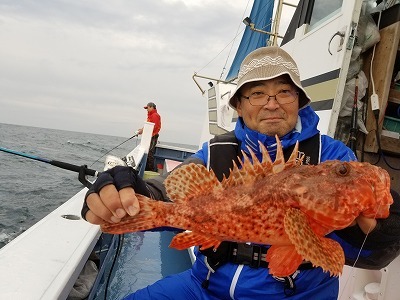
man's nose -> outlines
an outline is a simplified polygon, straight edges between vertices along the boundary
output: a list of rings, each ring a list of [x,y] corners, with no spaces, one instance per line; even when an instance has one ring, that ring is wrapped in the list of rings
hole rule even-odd
[[[276,94],[275,96],[271,96],[267,95],[268,99],[267,97],[267,102],[263,107],[270,109],[275,109],[280,107],[280,106],[277,100],[276,99]]]

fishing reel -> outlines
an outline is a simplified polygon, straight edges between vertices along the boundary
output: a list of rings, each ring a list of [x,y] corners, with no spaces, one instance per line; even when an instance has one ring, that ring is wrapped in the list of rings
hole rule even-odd
[[[127,166],[133,168],[136,166],[133,156],[128,156],[121,158],[119,158],[115,156],[107,155],[105,160],[105,164],[104,171],[108,170],[116,166]]]

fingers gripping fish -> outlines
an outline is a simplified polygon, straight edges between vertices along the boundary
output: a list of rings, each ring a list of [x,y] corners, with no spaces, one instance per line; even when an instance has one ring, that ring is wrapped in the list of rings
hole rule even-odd
[[[248,242],[270,245],[266,258],[269,263],[269,272],[276,276],[288,276],[296,270],[303,260],[307,260],[336,276],[341,273],[344,263],[344,254],[340,245],[335,241],[325,237],[329,232],[347,227],[361,214],[372,218],[386,218],[389,214],[389,207],[393,200],[390,194],[390,179],[388,173],[383,169],[368,163],[332,161],[327,161],[317,165],[304,165],[298,158],[298,144],[289,158],[285,163],[281,143],[277,137],[277,155],[273,163],[265,147],[260,143],[263,160],[259,161],[250,148],[250,157],[243,153],[243,161],[240,168],[235,164],[229,175],[220,182],[212,170],[207,170],[203,165],[191,164],[185,165],[175,170],[165,181],[166,192],[173,202],[156,201],[137,194],[140,204],[140,213],[133,217],[128,216],[115,224],[105,223],[100,227],[104,232],[116,234],[146,230],[158,227],[167,226],[188,230],[175,236],[169,246],[178,249],[185,249],[199,244],[203,250],[212,247],[217,248],[222,241]]]

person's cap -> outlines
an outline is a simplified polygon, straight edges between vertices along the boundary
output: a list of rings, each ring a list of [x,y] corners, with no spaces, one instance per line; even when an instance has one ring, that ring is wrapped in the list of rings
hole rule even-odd
[[[146,108],[151,107],[156,108],[156,104],[152,102],[149,102],[149,104],[148,102],[146,106],[144,106],[144,109],[148,109]]]
[[[284,74],[288,74],[293,82],[299,89],[299,109],[303,108],[309,104],[311,100],[304,89],[301,84],[299,71],[295,62],[289,54],[281,48],[277,46],[269,46],[265,47],[259,48],[248,54],[242,62],[238,75],[238,79],[236,89],[229,101],[230,106],[236,108],[238,100],[239,90],[243,85],[250,82],[273,79]]]

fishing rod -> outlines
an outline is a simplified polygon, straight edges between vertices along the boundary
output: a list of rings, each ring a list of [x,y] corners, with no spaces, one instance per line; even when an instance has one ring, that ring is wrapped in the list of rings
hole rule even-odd
[[[100,172],[88,168],[87,165],[82,165],[80,166],[60,161],[47,159],[33,155],[20,152],[2,147],[0,147],[0,151],[19,156],[42,162],[47,163],[60,168],[76,172],[79,174],[78,177],[79,181],[85,186],[90,188],[93,184],[86,179],[86,175],[97,177],[99,176]],[[135,137],[139,136],[139,131],[136,131],[135,134],[118,145],[108,151],[91,164],[91,166],[100,160],[104,156],[123,144]]]
[[[11,154],[20,156],[38,161],[50,164],[57,167],[79,173],[78,178],[81,183],[86,187],[90,188],[92,184],[86,179],[86,175],[98,177],[100,173],[96,170],[90,169],[85,165],[80,166],[60,161],[55,160],[51,160],[33,155],[28,154],[1,147],[0,146],[0,151],[2,151]]]
[[[89,166],[92,166],[97,162],[103,157],[112,151],[120,146],[133,138],[138,136],[139,135],[139,131],[135,131],[134,135],[130,137],[113,148],[109,150],[101,156]]]
[[[355,79],[355,87],[354,94],[352,111],[351,118],[351,125],[349,141],[349,146],[351,150],[355,153],[356,153],[356,145],[357,137],[356,139],[357,131],[357,120],[358,108],[357,104],[358,100],[358,76],[356,76]]]

